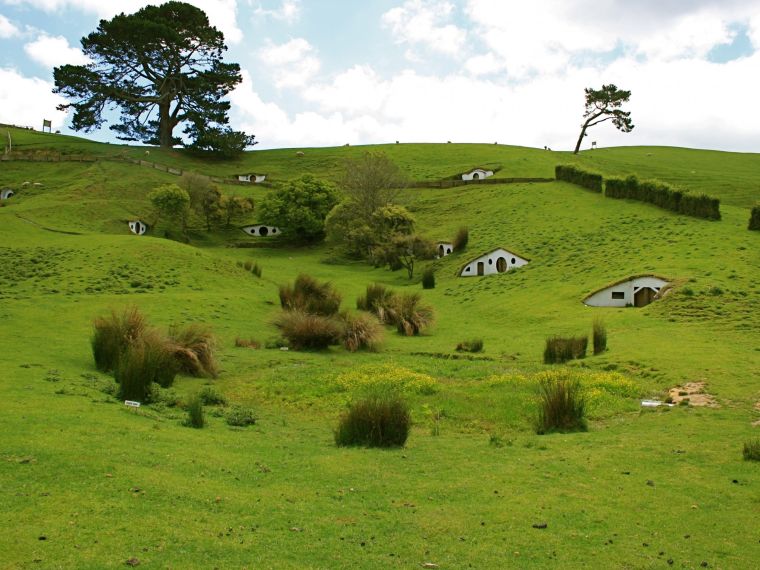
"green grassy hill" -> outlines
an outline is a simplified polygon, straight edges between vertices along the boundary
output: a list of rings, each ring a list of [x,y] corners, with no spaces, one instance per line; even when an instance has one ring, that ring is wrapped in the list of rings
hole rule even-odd
[[[5,492],[0,545],[7,568],[118,568],[134,557],[145,567],[409,568],[432,562],[440,567],[668,567],[752,567],[760,557],[756,525],[759,465],[741,459],[742,443],[758,436],[760,388],[760,234],[746,230],[750,206],[760,198],[759,155],[655,147],[602,149],[578,155],[499,145],[412,144],[314,149],[255,151],[234,162],[214,162],[162,150],[93,143],[85,139],[13,130],[14,151],[39,161],[0,161],[0,184],[19,191],[0,208],[0,425],[3,435],[0,481]],[[679,216],[645,204],[609,199],[565,183],[471,185],[447,189],[406,189],[400,199],[417,217],[421,232],[436,240],[450,239],[461,225],[471,229],[468,250],[435,261],[437,288],[423,291],[417,278],[338,259],[328,243],[297,249],[271,240],[245,248],[228,246],[255,240],[234,229],[205,236],[198,226],[187,245],[163,238],[162,225],[146,237],[130,235],[125,220],[149,215],[147,193],[176,176],[123,161],[126,156],[221,177],[250,172],[267,173],[275,185],[306,173],[337,180],[344,159],[371,149],[386,152],[414,180],[438,180],[477,166],[500,167],[498,177],[551,177],[556,163],[574,161],[605,173],[657,178],[722,198],[722,221],[711,222]],[[183,399],[210,382],[232,402],[254,407],[259,422],[248,429],[230,428],[213,409],[206,430],[186,429],[181,410],[158,405],[129,410],[102,389],[113,381],[95,370],[88,341],[94,316],[135,304],[158,326],[204,321],[219,335],[222,373],[214,382],[181,376],[174,387]],[[236,337],[265,341],[277,333],[271,322],[278,311],[278,286],[303,272],[335,283],[348,309],[369,282],[420,293],[436,309],[437,323],[427,335],[404,339],[388,329],[382,352],[351,354],[338,347],[322,353],[235,348]],[[379,365],[429,374],[436,382],[435,394],[410,394],[415,426],[405,449],[394,451],[337,448],[331,434],[350,394],[340,389],[339,374]],[[536,373],[562,368],[542,365],[543,340],[553,334],[587,334],[597,316],[607,324],[610,351],[572,363],[568,368],[592,374],[589,433],[538,436],[532,431]],[[666,298],[642,309],[591,309],[580,302],[586,295],[619,278],[650,272],[672,279],[675,287]],[[511,249],[531,259],[529,266],[501,275],[460,279],[456,271],[469,260],[496,247]],[[664,397],[668,388],[699,380],[720,406],[640,411],[640,397]],[[457,342],[482,337],[486,351],[470,360],[455,357]],[[229,185],[223,191],[263,197],[267,188]],[[94,162],[39,162],[60,154],[99,159]],[[239,265],[255,260],[264,270],[260,279]]]

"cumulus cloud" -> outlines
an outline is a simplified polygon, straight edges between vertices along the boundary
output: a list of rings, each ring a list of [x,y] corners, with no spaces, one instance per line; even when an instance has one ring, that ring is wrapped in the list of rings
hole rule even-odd
[[[298,87],[306,85],[319,71],[321,66],[320,60],[314,54],[314,49],[308,41],[302,38],[295,38],[283,44],[274,44],[270,42],[258,52],[258,57],[272,72],[275,84],[278,88],[289,87]]]
[[[4,39],[11,38],[20,34],[19,29],[7,18],[4,15],[0,14],[0,39]]]
[[[457,55],[461,53],[467,40],[467,31],[448,22],[454,13],[455,7],[451,2],[438,0],[407,0],[403,5],[390,9],[382,15],[382,21],[384,25],[390,28],[396,42],[413,46],[420,45],[432,51],[450,55]]]
[[[156,0],[121,0],[117,2],[100,0],[4,0],[5,4],[30,6],[48,12],[56,12],[66,9],[77,9],[82,11],[96,14],[99,18],[110,18],[120,13],[132,13],[149,4],[156,4]],[[243,34],[237,24],[237,0],[184,0],[187,2],[203,10],[208,16],[211,24],[215,26],[223,32],[226,40],[232,43],[239,43],[243,38]]]
[[[51,120],[54,129],[62,127],[67,113],[56,110],[57,105],[65,103],[65,99],[58,95],[52,93],[53,84],[37,78],[24,76],[14,69],[6,68],[0,68],[0,123],[40,127],[43,119]]]
[[[24,45],[24,49],[28,56],[42,65],[50,68],[64,64],[83,65],[90,62],[89,58],[84,55],[81,50],[70,46],[67,39],[62,36],[50,36],[42,34],[35,40]]]
[[[289,23],[293,23],[299,19],[301,11],[301,4],[300,0],[282,0],[278,8],[265,8],[261,5],[257,6],[253,13],[256,15],[262,17],[269,17]]]

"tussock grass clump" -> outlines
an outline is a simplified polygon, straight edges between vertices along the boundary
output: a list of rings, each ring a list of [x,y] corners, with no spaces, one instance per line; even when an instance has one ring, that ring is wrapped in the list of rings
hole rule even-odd
[[[197,324],[191,324],[184,327],[176,326],[169,327],[169,341],[173,344],[174,354],[181,372],[197,377],[209,377],[214,378],[218,376],[218,365],[214,354],[216,345],[216,339],[208,326]]]
[[[296,310],[282,312],[275,320],[274,323],[288,343],[290,347],[296,350],[323,350],[332,345],[339,344],[342,337],[343,328],[338,320],[332,317],[316,314],[311,314]]]
[[[398,396],[386,395],[376,395],[354,402],[340,419],[335,434],[335,441],[338,446],[360,446],[385,448],[403,446],[407,440],[411,426],[411,416],[409,408],[406,402]]]
[[[199,395],[192,396],[186,405],[187,417],[185,421],[185,426],[200,429],[205,426],[205,418],[203,406],[203,403]]]
[[[384,331],[381,324],[376,317],[372,315],[351,313],[345,310],[340,316],[341,321],[343,325],[342,338],[342,344],[348,351],[353,352],[362,349],[373,351],[377,350],[382,342],[384,337]]]
[[[452,242],[454,251],[457,252],[463,251],[467,246],[469,239],[469,228],[464,226],[459,228]]]
[[[262,275],[262,269],[260,265],[256,262],[257,263],[254,263],[251,269],[252,274],[256,275],[255,276],[260,278]]]
[[[760,205],[757,205],[752,208],[748,228],[751,231],[760,231]]]
[[[390,311],[390,317],[396,326],[399,333],[406,336],[415,336],[433,324],[435,317],[433,307],[423,304],[419,294],[411,293],[413,294],[402,294],[395,296]]]
[[[539,383],[539,405],[535,429],[537,434],[543,434],[555,432],[587,431],[586,416],[586,402],[579,381],[566,376],[555,378],[544,378]]]
[[[119,314],[114,311],[108,316],[96,318],[93,323],[94,330],[91,340],[92,351],[97,369],[103,372],[109,372],[116,369],[121,355],[127,346],[143,335],[148,326],[145,318],[136,307],[130,307]]]
[[[564,363],[570,360],[584,358],[586,355],[588,343],[588,337],[584,336],[580,337],[564,337],[554,336],[546,339],[546,343],[544,353],[544,364]]]
[[[164,388],[171,386],[178,372],[178,364],[174,356],[172,348],[165,339],[153,331],[148,331],[128,345],[121,354],[115,370],[115,379],[119,385],[118,395],[120,399],[139,401],[145,403],[149,402],[151,397],[151,384],[155,383]]]
[[[376,283],[367,286],[365,295],[358,298],[356,303],[357,309],[374,313],[383,324],[394,324],[392,317],[392,308],[395,296],[394,292],[383,285]]]
[[[298,311],[314,315],[332,316],[338,312],[342,298],[329,282],[321,283],[309,275],[301,274],[296,279],[293,285],[281,285],[279,291],[279,295],[282,308],[288,311]]]
[[[246,348],[257,349],[261,348],[261,343],[255,339],[245,339],[240,337],[236,337],[235,342],[235,346],[241,348]]]
[[[422,285],[423,289],[431,289],[435,288],[435,273],[433,268],[427,268],[423,271],[422,278]]]
[[[241,406],[233,406],[225,413],[225,420],[227,424],[231,426],[244,427],[255,424],[256,422],[256,418],[252,409]]]
[[[593,321],[593,352],[595,356],[606,351],[607,347],[607,334],[606,327],[601,319],[598,318]]]
[[[745,442],[743,448],[743,457],[745,460],[760,461],[760,439],[756,439]]]
[[[456,352],[464,352],[477,353],[482,352],[484,345],[483,340],[479,338],[475,339],[472,339],[459,342],[456,347]]]

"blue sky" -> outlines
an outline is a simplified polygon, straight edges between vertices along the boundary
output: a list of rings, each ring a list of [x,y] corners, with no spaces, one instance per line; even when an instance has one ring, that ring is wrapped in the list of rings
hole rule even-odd
[[[755,102],[760,91],[760,0],[637,0],[535,0],[528,2],[493,0],[192,0],[226,36],[229,47],[227,59],[241,64],[245,82],[230,95],[232,126],[256,134],[262,148],[406,141],[495,142],[562,149],[573,147],[583,112],[583,88],[612,83],[632,91],[630,108],[636,128],[626,135],[605,124],[595,128],[589,136],[601,146],[628,144],[672,145],[760,152],[760,113]],[[139,9],[149,0],[0,0],[0,122],[39,126],[43,117],[52,119],[56,128],[68,133],[68,117],[54,108],[61,100],[50,92],[54,65],[83,62],[78,40],[97,27],[99,19]],[[107,127],[91,136],[100,140],[114,140]]]

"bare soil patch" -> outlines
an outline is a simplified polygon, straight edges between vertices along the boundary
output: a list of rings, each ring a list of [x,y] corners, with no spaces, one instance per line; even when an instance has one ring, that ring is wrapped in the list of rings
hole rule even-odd
[[[673,403],[679,404],[683,401],[688,401],[689,405],[695,406],[718,407],[718,403],[713,396],[705,392],[706,382],[701,381],[697,382],[689,382],[682,386],[678,386],[674,387],[669,390],[669,395]]]

